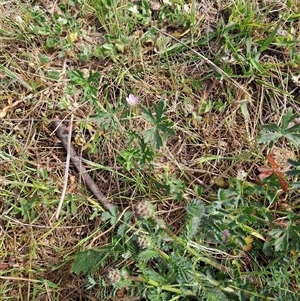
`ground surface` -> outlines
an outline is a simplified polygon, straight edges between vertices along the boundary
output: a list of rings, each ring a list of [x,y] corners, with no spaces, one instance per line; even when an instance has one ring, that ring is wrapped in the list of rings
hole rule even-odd
[[[298,222],[299,202],[297,189],[292,184],[297,178],[288,178],[289,191],[286,195],[274,175],[269,184],[261,183],[259,167],[266,165],[266,154],[271,152],[284,173],[287,159],[299,159],[298,135],[292,140],[280,138],[272,148],[268,139],[260,141],[262,125],[273,123],[281,125],[288,111],[299,112],[300,82],[300,9],[298,1],[152,1],[48,1],[5,1],[0,4],[0,176],[0,300],[128,300],[170,300],[176,296],[181,300],[226,300],[201,297],[206,293],[175,291],[167,287],[162,288],[171,295],[161,295],[161,291],[147,293],[155,284],[139,280],[145,273],[140,265],[123,254],[129,253],[127,243],[133,235],[137,221],[124,235],[102,215],[105,209],[86,185],[72,161],[67,169],[67,150],[58,136],[53,121],[63,120],[66,138],[71,132],[73,149],[108,202],[117,206],[120,218],[133,210],[136,203],[147,200],[155,209],[157,215],[176,237],[187,239],[182,251],[157,244],[167,262],[175,253],[188,262],[188,243],[196,249],[200,242],[211,249],[198,251],[215,259],[227,269],[223,277],[201,265],[195,270],[234,287],[228,300],[272,300],[298,300],[299,288],[298,242],[299,236]],[[193,242],[183,235],[187,225],[185,204],[196,199],[209,206],[232,200],[232,205],[220,205],[225,212],[210,216],[214,230],[203,228]],[[94,271],[87,271],[73,263],[77,252],[106,246],[109,256]],[[136,282],[113,288],[103,281],[108,266],[123,268]],[[138,97],[138,104],[132,108],[125,100],[131,93]],[[179,282],[184,288],[185,281],[166,277],[168,286]],[[299,123],[298,116],[287,122],[290,127]],[[227,241],[222,231],[229,231],[232,239]],[[149,266],[156,267],[158,261],[148,260]],[[58,204],[64,193],[62,208],[58,212]],[[199,281],[198,276],[186,282]],[[66,171],[68,182],[64,190]],[[143,231],[152,232],[144,226]],[[220,250],[217,255],[211,250]]]

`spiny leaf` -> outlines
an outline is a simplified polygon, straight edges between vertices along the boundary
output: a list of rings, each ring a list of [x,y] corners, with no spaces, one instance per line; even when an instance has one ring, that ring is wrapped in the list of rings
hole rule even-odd
[[[139,253],[139,254],[138,258],[143,261],[146,262],[147,262],[153,259],[158,257],[159,256],[158,252],[152,249],[147,249],[143,251]]]

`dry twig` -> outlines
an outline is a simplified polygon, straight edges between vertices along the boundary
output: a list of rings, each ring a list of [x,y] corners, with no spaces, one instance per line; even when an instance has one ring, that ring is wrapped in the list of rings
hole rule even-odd
[[[56,219],[58,219],[66,192],[68,180],[69,171],[70,159],[71,157],[70,152],[71,142],[72,132],[73,116],[74,116],[72,112],[71,116],[69,128],[69,132],[67,138],[67,149],[66,147],[67,153],[66,163],[65,172],[65,176],[63,189],[58,207],[56,213]]]
[[[68,151],[68,147],[69,149],[70,159],[75,166],[78,172],[79,172],[87,186],[100,203],[105,209],[109,210],[113,208],[113,204],[105,197],[96,184],[87,172],[86,168],[82,165],[80,158],[78,157],[74,148],[72,144],[68,145],[68,138],[69,134],[67,129],[62,123],[62,121],[58,120],[54,120],[53,123],[56,129],[56,133],[59,138],[61,141],[65,149]]]

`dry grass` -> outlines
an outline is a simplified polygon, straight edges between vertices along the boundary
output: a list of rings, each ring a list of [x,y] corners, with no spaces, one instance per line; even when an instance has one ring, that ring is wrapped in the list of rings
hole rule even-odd
[[[291,54],[288,47],[274,47],[263,54],[261,61],[270,66],[265,76],[254,70],[252,75],[244,76],[240,66],[234,62],[226,64],[223,50],[224,40],[219,36],[196,48],[209,60],[219,62],[222,68],[232,67],[237,81],[251,96],[251,102],[244,92],[228,80],[221,80],[212,67],[187,49],[164,58],[153,49],[158,46],[147,42],[140,31],[132,32],[132,41],[139,55],[135,56],[129,46],[115,61],[93,57],[86,62],[80,61],[77,56],[85,46],[94,49],[103,39],[101,33],[97,36],[92,33],[92,27],[101,28],[96,16],[88,5],[81,8],[86,11],[81,17],[80,6],[67,5],[74,22],[81,23],[81,35],[74,41],[72,49],[67,50],[46,48],[46,35],[31,32],[28,24],[39,24],[29,15],[34,6],[38,4],[46,19],[44,26],[53,24],[52,13],[62,13],[56,2],[46,1],[21,3],[17,1],[5,1],[0,6],[0,67],[0,112],[2,112],[0,134],[0,231],[1,235],[0,278],[1,300],[100,300],[98,289],[86,290],[85,279],[70,273],[70,266],[76,252],[89,246],[96,247],[106,245],[110,240],[111,232],[99,237],[100,232],[108,229],[100,216],[101,208],[86,189],[75,169],[71,165],[67,195],[60,218],[56,221],[54,217],[63,186],[66,154],[50,123],[58,116],[68,123],[71,111],[63,105],[68,95],[69,80],[65,72],[75,70],[99,72],[100,78],[97,87],[97,100],[100,107],[108,111],[117,107],[132,90],[138,96],[141,104],[150,107],[161,98],[165,98],[168,105],[167,116],[175,122],[176,137],[169,138],[166,144],[158,153],[153,170],[127,172],[116,160],[121,150],[128,148],[128,140],[125,133],[132,126],[139,130],[147,126],[144,122],[133,118],[128,125],[104,131],[88,116],[94,113],[95,104],[83,99],[83,90],[76,86],[71,101],[74,105],[74,122],[73,143],[78,154],[84,159],[96,164],[91,173],[103,193],[122,211],[142,199],[147,199],[156,204],[161,216],[173,229],[175,233],[180,233],[183,225],[184,206],[186,201],[196,196],[195,185],[203,186],[205,192],[211,196],[221,187],[228,185],[228,178],[237,176],[239,170],[247,171],[248,181],[257,182],[256,165],[262,163],[265,150],[255,142],[262,123],[278,122],[286,108],[291,107],[299,113],[299,74],[297,79],[299,64],[291,64]],[[172,26],[164,29],[182,40],[192,40],[191,47],[203,36],[216,32],[221,21],[227,18],[230,1],[217,5],[214,0],[199,4],[197,25],[184,34]],[[155,182],[167,175],[182,179],[187,187],[182,202],[175,201],[171,195],[160,196]],[[264,23],[261,28],[277,19],[279,14],[288,13],[286,6],[280,2],[262,1],[261,7],[252,1],[251,5],[261,9],[264,15]],[[280,27],[299,42],[300,21],[295,20],[292,24],[294,31],[289,30],[291,23],[287,22]],[[64,39],[74,33],[75,29],[64,27],[60,35]],[[266,32],[257,28],[252,39],[259,41]],[[212,160],[199,164],[199,160],[211,156],[219,156],[218,160]],[[49,77],[55,71],[61,75],[56,81]],[[237,25],[229,33],[234,37]],[[246,51],[244,44],[236,52]],[[241,15],[234,21],[243,23]],[[177,42],[169,40],[168,48]],[[42,64],[42,56],[50,59]],[[99,211],[98,215],[91,219],[92,213]],[[299,155],[298,150],[293,150],[295,156]],[[110,167],[110,172],[100,166]],[[230,60],[233,51],[228,50]]]

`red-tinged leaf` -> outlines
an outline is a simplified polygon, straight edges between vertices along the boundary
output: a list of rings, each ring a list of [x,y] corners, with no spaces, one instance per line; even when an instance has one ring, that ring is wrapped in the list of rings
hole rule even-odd
[[[274,172],[278,180],[281,187],[286,194],[288,191],[288,184],[283,177],[283,174],[278,170],[274,170]]]
[[[268,163],[273,167],[271,168],[263,167],[259,167],[259,171],[262,173],[258,176],[262,179],[265,178],[269,175],[273,174],[272,173],[274,173],[280,185],[280,186],[285,193],[287,193],[289,188],[288,185],[288,184],[284,178],[284,177],[283,173],[279,170],[279,165],[270,153],[267,155],[267,159]],[[272,170],[272,172],[271,174],[269,174],[270,170]]]
[[[272,156],[273,155],[269,154],[267,156],[267,160],[270,165],[275,169],[278,169],[279,167],[279,165],[278,164]]]
[[[272,168],[265,166],[260,166],[262,167],[258,167],[259,173],[260,171],[259,177],[261,180],[266,178],[272,175],[274,172],[273,168]]]

